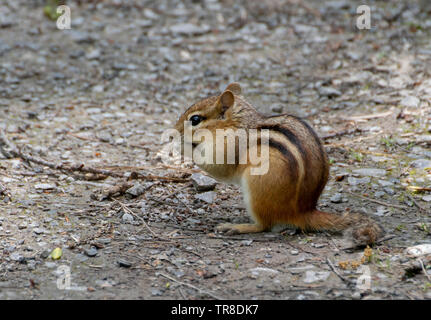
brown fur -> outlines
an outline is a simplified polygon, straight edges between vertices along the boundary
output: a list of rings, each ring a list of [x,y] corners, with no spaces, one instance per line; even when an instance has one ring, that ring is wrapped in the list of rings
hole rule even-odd
[[[201,115],[205,119],[193,128],[193,132],[204,128],[209,130],[215,135],[216,129],[265,129],[270,130],[269,143],[269,171],[263,175],[251,175],[252,163],[239,164],[239,159],[244,155],[236,154],[236,164],[205,164],[200,167],[221,181],[233,182],[241,185],[248,211],[255,222],[254,224],[225,224],[218,226],[218,230],[233,233],[248,233],[265,231],[278,224],[291,224],[303,230],[321,230],[338,231],[353,228],[352,234],[359,244],[373,244],[382,233],[382,229],[368,217],[358,214],[339,215],[318,211],[316,207],[318,199],[328,180],[329,172],[328,159],[320,140],[312,128],[303,120],[290,115],[282,115],[275,117],[266,117],[259,113],[240,95],[241,89],[237,83],[233,83],[219,96],[213,96],[195,103],[181,116],[175,127],[183,134],[183,122],[188,120],[194,115]],[[197,146],[205,141],[193,141]],[[214,146],[214,161],[217,147]],[[226,139],[224,147],[226,156]]]

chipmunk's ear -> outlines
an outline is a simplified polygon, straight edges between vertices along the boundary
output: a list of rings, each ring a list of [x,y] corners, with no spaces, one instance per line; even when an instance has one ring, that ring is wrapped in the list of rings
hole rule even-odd
[[[234,95],[230,90],[225,90],[220,96],[216,105],[216,112],[220,114],[223,118],[225,113],[225,112],[234,105],[235,100]]]
[[[229,84],[225,90],[225,91],[228,90],[235,94],[236,95],[240,95],[241,93],[241,88],[239,83],[235,82],[234,82],[230,84]]]
[[[226,90],[221,94],[220,99],[220,103],[223,109],[225,109],[229,108],[233,106],[235,101],[234,95],[231,90]]]

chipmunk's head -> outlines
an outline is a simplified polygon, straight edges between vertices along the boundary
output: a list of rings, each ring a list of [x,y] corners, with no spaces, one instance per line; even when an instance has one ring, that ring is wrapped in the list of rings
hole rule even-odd
[[[235,96],[241,94],[241,86],[237,83],[230,83],[227,87],[219,96],[212,96],[202,100],[194,104],[183,113],[175,125],[175,129],[179,131],[183,136],[185,126],[189,125],[193,134],[196,130],[207,129],[212,131],[216,129],[221,129],[229,125],[232,120],[232,110],[235,104]]]

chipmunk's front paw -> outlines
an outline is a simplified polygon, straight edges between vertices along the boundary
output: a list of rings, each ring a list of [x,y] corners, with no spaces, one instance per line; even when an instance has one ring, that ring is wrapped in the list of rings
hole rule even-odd
[[[232,235],[239,234],[240,232],[239,228],[238,230],[238,225],[233,224],[229,223],[223,223],[225,224],[220,224],[216,227],[216,231],[225,233],[227,235]]]

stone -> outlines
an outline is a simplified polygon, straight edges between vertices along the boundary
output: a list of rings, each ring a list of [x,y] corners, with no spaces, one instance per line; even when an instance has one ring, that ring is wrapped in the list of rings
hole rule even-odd
[[[185,220],[191,224],[199,224],[202,222],[198,219],[195,219],[190,217]]]
[[[353,173],[361,176],[365,176],[378,177],[386,175],[386,170],[382,169],[374,168],[360,168],[362,169],[357,169],[353,170]]]
[[[23,229],[27,228],[27,223],[23,222],[18,225],[18,229],[22,230]]]
[[[431,244],[427,243],[428,244],[422,244],[411,247],[408,247],[405,251],[405,253],[409,256],[418,257],[431,254]]]
[[[410,163],[411,167],[420,169],[431,168],[431,160],[427,159],[419,159],[412,161],[411,164]]]
[[[92,88],[92,92],[97,93],[102,93],[104,90],[104,86],[102,85],[96,85]]]
[[[117,262],[120,267],[129,268],[132,266],[132,263],[127,260],[121,258],[117,260]]]
[[[122,221],[125,223],[132,223],[134,221],[134,217],[130,214],[128,213],[124,213],[122,217]]]
[[[317,244],[312,243],[312,246],[316,248],[322,248],[326,246],[326,244],[324,243],[315,243]]]
[[[159,289],[152,289],[151,292],[152,296],[160,296],[164,293]]]
[[[366,184],[370,182],[370,177],[359,178],[349,177],[348,176],[348,181],[349,185],[354,186],[362,184]]]
[[[51,190],[56,188],[56,186],[52,184],[42,183],[40,183],[35,185],[35,188],[41,190]]]
[[[385,194],[386,193],[382,191],[379,191],[375,192],[375,197],[378,198],[382,198]]]
[[[50,269],[52,269],[56,267],[58,265],[54,262],[45,262],[45,266]]]
[[[191,179],[194,186],[196,190],[200,192],[203,191],[209,191],[214,189],[217,183],[218,182],[214,179],[200,173],[195,173],[191,175]]]
[[[326,271],[316,271],[310,270],[305,272],[304,283],[312,283],[325,280],[330,276],[330,272]]]
[[[395,193],[394,189],[389,187],[385,187],[383,190],[389,195],[394,195]]]
[[[90,247],[92,248],[85,249],[84,253],[89,257],[95,257],[97,255],[97,251],[98,252],[96,247]]]
[[[250,246],[252,244],[253,240],[242,240],[240,243],[245,246]]]
[[[430,144],[431,142],[431,135],[427,134],[429,135],[420,135],[416,136],[416,143],[425,143]]]
[[[98,287],[103,288],[110,288],[114,286],[112,285],[116,285],[114,284],[116,283],[111,280],[107,280],[103,279],[101,280],[96,280],[95,283]]]
[[[206,192],[199,194],[195,195],[195,198],[205,202],[209,204],[211,204],[213,203],[216,196],[216,193],[212,191],[208,191],[210,192]]]
[[[107,244],[111,243],[111,239],[109,238],[98,238],[96,241],[99,243],[106,245]]]
[[[90,51],[86,54],[86,58],[89,60],[97,59],[100,58],[101,52],[99,49],[94,49]]]
[[[40,258],[45,259],[49,257],[51,252],[50,250],[45,250],[40,254]]]
[[[303,272],[314,268],[314,266],[312,265],[307,265],[302,267],[298,267],[290,268],[289,271],[293,274],[298,274]]]
[[[83,32],[71,29],[69,33],[73,41],[74,41],[79,44],[89,44],[94,43],[96,39],[90,34],[86,32]]]
[[[378,180],[378,182],[381,186],[386,187],[393,186],[393,182],[388,181],[384,180]]]
[[[25,259],[21,254],[17,252],[14,252],[9,255],[11,256],[9,256],[12,261],[15,261],[21,263],[25,261]]]
[[[77,59],[85,55],[85,51],[81,49],[79,50],[74,50],[70,52],[69,57],[72,59]]]
[[[334,1],[329,1],[325,2],[325,4],[326,8],[331,9],[335,11],[339,11],[343,9],[347,9],[350,8],[351,4],[350,5],[349,1],[341,0],[332,0]]]
[[[46,231],[42,228],[34,228],[33,231],[36,235],[39,235],[44,233]]]
[[[190,23],[180,23],[170,27],[169,29],[173,34],[192,35],[199,35],[204,34],[210,31],[210,27],[206,25],[202,25],[200,26]]]
[[[274,113],[282,113],[284,108],[283,109],[283,105],[279,104],[276,104],[272,106],[271,109]]]
[[[340,193],[336,193],[335,195],[330,198],[330,201],[334,203],[341,203],[342,201],[342,194]]]
[[[352,51],[348,51],[347,53],[346,51],[346,56],[351,59],[355,61],[357,61],[361,59],[362,58],[362,54],[357,52]]]
[[[420,101],[417,97],[413,96],[407,96],[401,100],[400,105],[404,106],[405,107],[410,107],[415,108],[419,106],[420,102]]]
[[[329,98],[341,96],[342,93],[338,90],[334,88],[328,87],[321,87],[318,89],[320,96],[330,97]]]
[[[88,257],[82,254],[76,254],[74,258],[77,261],[82,263],[83,262],[87,261],[88,259]]]
[[[256,267],[248,270],[255,276],[257,276],[262,273],[274,274],[278,274],[280,272],[274,269],[263,267]]]
[[[146,8],[148,9],[144,9],[143,13],[146,18],[150,19],[157,20],[159,19],[159,15],[155,13],[155,12],[150,9]]]
[[[375,212],[372,212],[377,216],[384,216],[388,211],[385,207],[381,206],[379,206]]]
[[[137,197],[143,194],[146,190],[146,188],[142,185],[139,183],[137,183],[126,191],[126,194],[131,196],[132,197]]]
[[[358,291],[354,292],[352,295],[352,299],[356,300],[361,299],[361,293]]]
[[[185,272],[181,270],[179,270],[173,267],[168,267],[167,270],[177,278],[181,278],[185,276]],[[205,279],[205,276],[206,272],[203,275]]]

